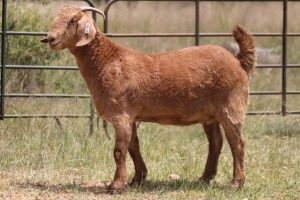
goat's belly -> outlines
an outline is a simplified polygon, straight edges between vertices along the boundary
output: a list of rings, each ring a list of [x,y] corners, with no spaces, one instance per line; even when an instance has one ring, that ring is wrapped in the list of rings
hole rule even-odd
[[[206,116],[202,116],[202,115],[186,117],[180,116],[175,116],[161,115],[159,116],[141,116],[136,118],[136,121],[145,122],[150,122],[162,124],[167,125],[177,125],[181,126],[190,125],[198,123],[206,123],[210,122],[214,120],[214,117],[208,115]]]

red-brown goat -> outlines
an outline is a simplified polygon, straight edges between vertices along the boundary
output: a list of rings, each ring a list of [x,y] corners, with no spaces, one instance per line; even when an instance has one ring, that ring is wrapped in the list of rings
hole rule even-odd
[[[223,141],[220,125],[223,127],[233,155],[233,174],[232,187],[241,187],[245,181],[244,164],[244,147],[245,141],[241,131],[246,109],[248,103],[249,83],[249,73],[255,69],[255,47],[253,38],[237,25],[233,31],[233,35],[240,48],[240,52],[236,57],[222,47],[211,45],[192,47],[170,52],[154,54],[140,52],[117,45],[100,32],[90,15],[86,14],[79,7],[64,6],[59,12],[52,24],[47,37],[41,40],[55,50],[60,50],[67,48],[75,57],[81,73],[91,94],[93,102],[100,117],[111,123],[115,130],[115,140],[114,157],[116,164],[116,170],[113,182],[108,187],[109,192],[117,192],[123,189],[127,183],[126,170],[126,156],[128,151],[134,162],[135,172],[131,184],[141,184],[147,176],[147,169],[140,152],[138,138],[135,123],[137,121],[176,125],[189,125],[197,123],[202,123],[209,142],[209,152],[204,172],[200,180],[208,183],[217,173],[218,161]]]

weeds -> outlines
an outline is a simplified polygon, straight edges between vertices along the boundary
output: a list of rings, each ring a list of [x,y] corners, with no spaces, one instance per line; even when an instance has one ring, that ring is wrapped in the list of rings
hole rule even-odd
[[[219,173],[214,181],[209,185],[201,185],[197,180],[204,168],[208,149],[206,138],[200,125],[185,127],[162,126],[153,124],[142,123],[139,131],[141,150],[149,171],[148,180],[143,186],[135,188],[127,187],[125,193],[120,197],[114,198],[131,199],[137,197],[141,198],[164,199],[174,198],[179,199],[191,199],[195,198],[206,199],[265,199],[296,198],[299,193],[299,179],[300,171],[299,126],[293,126],[298,123],[298,118],[290,117],[283,118],[279,116],[269,117],[249,117],[245,123],[244,132],[246,139],[246,173],[248,178],[243,189],[237,192],[233,192],[227,187],[231,180],[232,158],[229,146],[226,141],[220,159]],[[65,191],[79,199],[90,198],[111,199],[105,193],[105,184],[112,180],[115,166],[112,155],[114,142],[107,139],[101,130],[88,138],[86,128],[87,122],[80,120],[78,124],[71,120],[64,121],[66,131],[61,131],[53,120],[30,120],[6,120],[5,123],[1,122],[1,137],[1,145],[0,164],[1,168],[0,179],[8,178],[8,183],[2,186],[3,192],[7,191],[6,187],[13,187],[13,191],[22,191],[26,190],[41,191],[45,195],[56,195],[56,187],[62,187],[57,194],[63,195]],[[97,180],[103,183],[103,187],[83,189],[80,185],[83,181]],[[129,180],[133,175],[133,165],[129,156],[127,168]],[[290,133],[282,132],[282,126],[273,126],[278,119]],[[168,177],[173,173],[180,175],[180,180],[172,180]]]

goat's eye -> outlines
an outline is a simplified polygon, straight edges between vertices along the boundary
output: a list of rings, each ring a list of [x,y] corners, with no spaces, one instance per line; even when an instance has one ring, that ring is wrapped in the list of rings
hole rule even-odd
[[[77,23],[77,20],[75,19],[71,19],[70,23]]]

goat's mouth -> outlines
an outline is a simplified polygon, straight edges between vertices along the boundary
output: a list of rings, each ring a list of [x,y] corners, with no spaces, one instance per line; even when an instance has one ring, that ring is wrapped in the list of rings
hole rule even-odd
[[[53,37],[48,37],[50,36],[46,37],[40,40],[40,42],[44,43],[48,43],[50,47],[51,48],[55,50],[58,49],[62,49],[58,46],[60,46],[60,44],[62,44],[60,40],[57,40]]]
[[[54,50],[60,50],[64,49],[63,44],[61,41],[54,41],[56,42],[53,41],[48,43],[50,48]]]
[[[52,41],[54,42],[49,42],[49,46],[52,47],[54,47],[61,43],[61,41],[54,41],[56,42]]]

